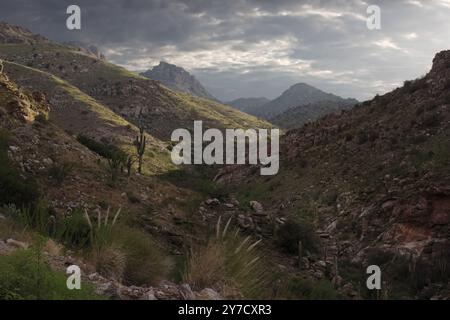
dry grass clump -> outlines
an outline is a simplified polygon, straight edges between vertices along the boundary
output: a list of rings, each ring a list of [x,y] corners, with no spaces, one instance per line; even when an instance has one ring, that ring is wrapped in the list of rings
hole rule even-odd
[[[113,278],[123,282],[128,285],[153,285],[158,283],[167,273],[166,257],[159,249],[151,237],[143,231],[127,226],[118,222],[121,209],[119,209],[113,217],[110,217],[110,210],[108,209],[104,218],[99,210],[97,214],[97,223],[92,222],[87,212],[85,210],[85,217],[87,222],[90,227],[91,247],[91,251],[90,256],[99,272],[106,277]]]
[[[235,289],[239,292],[246,298],[264,298],[270,291],[268,288],[273,281],[272,274],[269,267],[261,257],[261,251],[256,248],[261,241],[252,241],[250,236],[244,238],[240,236],[238,230],[234,232],[229,231],[231,219],[230,218],[222,229],[221,224],[221,219],[219,218],[216,228],[216,234],[206,245],[192,249],[191,253],[188,258],[186,271],[184,276],[184,280],[198,290],[208,287],[215,289],[221,292],[228,291]]]

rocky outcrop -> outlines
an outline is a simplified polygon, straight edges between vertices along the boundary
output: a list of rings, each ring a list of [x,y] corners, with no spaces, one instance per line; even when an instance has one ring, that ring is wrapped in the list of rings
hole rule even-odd
[[[35,35],[30,31],[25,28],[17,26],[12,25],[4,22],[0,22],[0,43],[7,44],[20,44],[18,43],[32,44],[45,42],[49,42],[46,38],[39,35]]]
[[[145,72],[141,73],[141,75],[150,79],[154,80],[159,81],[168,87],[175,90],[184,92],[203,98],[212,100],[216,100],[203,86],[197,79],[182,68],[172,64],[165,62],[161,61],[160,64]]]
[[[189,284],[181,284],[179,285],[166,281],[155,287],[149,287],[127,286],[123,285],[118,282],[103,277],[96,273],[93,273],[88,276],[88,280],[96,287],[96,292],[101,295],[111,299],[130,300],[224,300],[214,289],[206,288],[200,291],[193,291]]]

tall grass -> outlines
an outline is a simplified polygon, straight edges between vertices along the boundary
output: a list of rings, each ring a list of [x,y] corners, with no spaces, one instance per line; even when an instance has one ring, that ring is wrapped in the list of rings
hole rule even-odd
[[[192,249],[188,258],[184,280],[198,290],[208,287],[213,288],[221,292],[232,291],[236,291],[241,294],[246,298],[266,298],[270,291],[269,287],[273,280],[268,264],[265,263],[261,255],[261,251],[257,248],[262,240],[255,241],[248,237],[244,237],[240,236],[238,230],[234,231],[231,230],[231,219],[222,227],[221,219],[219,218],[216,228],[216,235],[208,241],[206,245],[197,247]]]
[[[129,285],[156,285],[168,272],[166,255],[164,255],[150,236],[141,230],[129,226],[119,221],[121,208],[113,212],[108,208],[104,214],[99,209],[92,216],[85,210],[77,209],[65,217],[53,215],[42,202],[33,210],[20,210],[11,205],[4,209],[8,217],[23,228],[37,233],[43,236],[52,238],[69,248],[78,252],[95,265],[98,272],[107,277],[121,281]]]
[[[114,215],[110,214],[109,208],[103,216],[99,210],[97,213],[97,221],[93,223],[87,211],[83,213],[90,230],[90,257],[94,262],[98,271],[104,275],[122,281],[126,284],[131,285],[150,285],[157,284],[164,276],[167,272],[166,257],[158,248],[156,244],[150,236],[144,232],[121,223],[118,221],[121,209],[117,210]]]

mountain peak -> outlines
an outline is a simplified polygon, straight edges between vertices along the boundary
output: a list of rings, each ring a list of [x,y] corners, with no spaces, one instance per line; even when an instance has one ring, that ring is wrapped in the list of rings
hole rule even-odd
[[[339,109],[341,105],[351,105],[357,103],[357,101],[352,99],[345,99],[336,95],[322,91],[308,84],[301,82],[302,83],[297,83],[291,86],[277,98],[258,109],[256,115],[266,119],[271,119],[283,113],[292,108],[304,106],[314,106],[318,103],[326,102],[326,105],[335,104]]]
[[[317,90],[319,89],[314,88],[314,87],[303,82],[299,82],[301,83],[298,83],[291,85],[289,89],[302,88],[312,88]]]
[[[203,86],[197,79],[183,68],[173,64],[164,61],[160,61],[159,65],[153,67],[145,72],[141,73],[142,76],[155,80],[159,81],[170,88],[175,90],[185,92],[199,97],[208,99],[212,100],[216,100]]]

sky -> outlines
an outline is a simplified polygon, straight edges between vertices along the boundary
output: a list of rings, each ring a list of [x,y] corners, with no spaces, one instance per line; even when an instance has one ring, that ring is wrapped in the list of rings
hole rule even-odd
[[[212,94],[223,101],[244,97],[259,97],[274,98],[295,83],[305,82],[325,91],[362,100],[387,92],[408,80],[423,76],[430,68],[434,55],[441,50],[450,49],[450,0],[315,0],[130,0],[0,0],[0,20],[23,26],[56,41],[82,41],[95,44],[103,51],[108,60],[134,71],[145,71],[163,60],[181,66],[196,76]],[[67,7],[76,3],[81,9],[81,30],[66,29]],[[378,5],[381,10],[381,30],[370,30],[366,26],[368,5]]]

